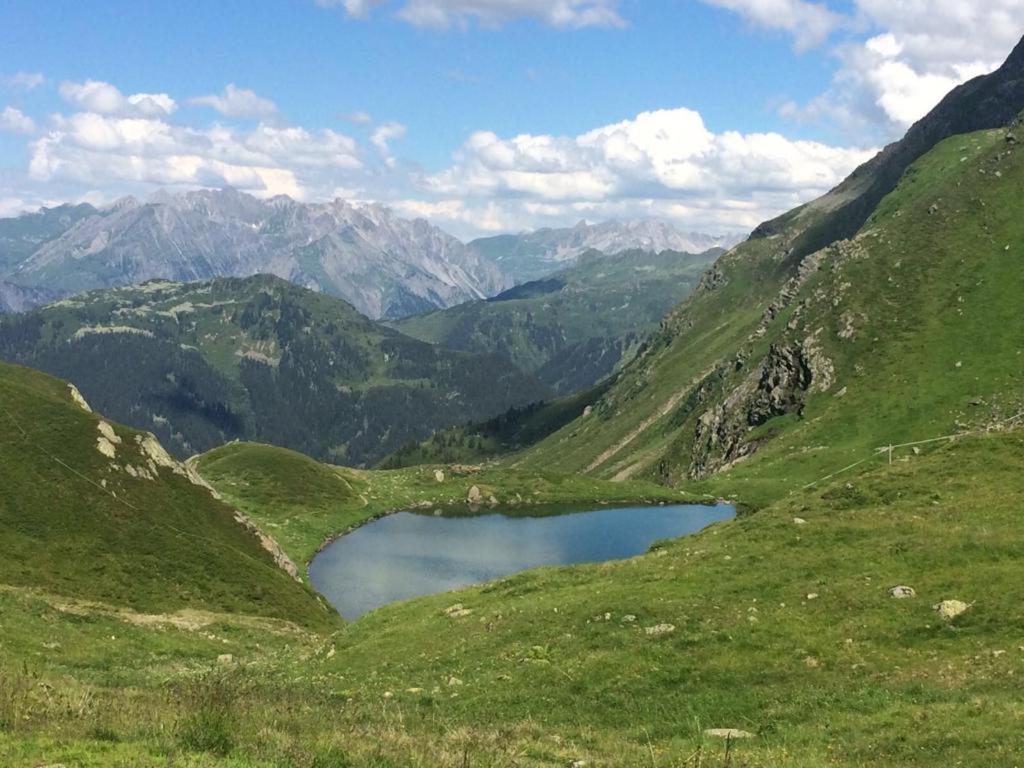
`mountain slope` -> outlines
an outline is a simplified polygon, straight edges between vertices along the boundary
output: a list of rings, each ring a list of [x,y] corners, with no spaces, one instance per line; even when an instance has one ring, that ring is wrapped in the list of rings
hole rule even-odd
[[[99,215],[99,211],[91,205],[85,204],[74,205],[66,204],[52,208],[43,208],[34,213],[28,213],[12,218],[0,219],[0,275],[5,274],[45,244],[61,235],[81,220]]]
[[[1017,311],[1024,241],[1018,200],[1024,188],[1024,169],[1014,134],[1002,128],[949,138],[915,163],[853,239],[801,256],[823,233],[846,230],[904,160],[925,151],[919,142],[965,123],[996,122],[1024,107],[1024,43],[998,72],[958,89],[908,133],[907,143],[891,146],[829,195],[764,227],[716,263],[695,295],[670,315],[643,355],[623,373],[594,409],[597,418],[571,423],[528,454],[522,462],[619,478],[648,474],[672,482],[685,478],[707,478],[757,454],[760,460],[731,470],[727,482],[750,481],[750,493],[773,495],[788,483],[813,480],[865,457],[877,446],[942,436],[1010,418],[1020,398],[1024,361]]]
[[[511,284],[499,269],[454,238],[423,220],[404,220],[380,204],[355,207],[341,200],[319,204],[303,204],[283,196],[264,201],[230,189],[218,191],[204,190],[179,194],[159,193],[144,203],[128,198],[103,211],[76,210],[72,223],[56,236],[39,240],[36,248],[25,251],[31,237],[8,241],[3,233],[41,227],[37,214],[0,221],[0,277],[20,285],[67,293],[161,279],[187,281],[268,273],[347,300],[370,317],[400,316],[492,295]],[[50,220],[66,206],[47,213]]]
[[[318,601],[274,561],[280,550],[266,550],[255,533],[238,520],[235,511],[217,500],[197,476],[170,458],[151,435],[124,428],[92,412],[68,384],[25,368],[0,363],[0,464],[3,468],[3,492],[0,497],[0,582],[155,613],[171,612],[187,608],[233,612],[296,620],[323,628],[333,622]]]
[[[735,244],[740,238],[728,236],[714,236],[696,232],[684,233],[666,221],[642,220],[610,221],[592,224],[582,221],[572,228],[553,229],[547,228],[515,235],[502,235],[474,240],[469,243],[469,247],[494,262],[518,283],[538,280],[573,264],[577,258],[591,250],[612,254],[633,250],[699,253],[715,248],[723,248]]]
[[[520,285],[486,301],[473,302],[395,322],[392,326],[415,338],[466,351],[504,355],[521,369],[535,374],[558,393],[567,394],[587,388],[616,369],[622,359],[627,358],[667,312],[695,288],[703,271],[721,251],[712,250],[701,254],[633,251],[607,255],[588,251],[571,267],[542,280]]]
[[[268,276],[190,284],[152,282],[139,287],[94,292],[0,321],[0,357],[36,367],[73,381],[97,408],[124,422],[155,432],[174,454],[185,457],[238,437],[271,442],[317,456],[355,465],[373,461],[400,446],[441,427],[490,417],[511,407],[544,399],[549,390],[504,360],[445,350],[407,337],[368,319],[344,302]]]

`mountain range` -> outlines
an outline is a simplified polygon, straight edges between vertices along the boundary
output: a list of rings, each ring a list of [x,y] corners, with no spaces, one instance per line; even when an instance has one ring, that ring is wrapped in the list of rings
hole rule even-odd
[[[714,248],[726,249],[738,243],[742,238],[734,235],[715,236],[696,232],[684,232],[667,222],[654,219],[636,219],[596,223],[580,222],[572,228],[546,228],[527,233],[501,235],[473,240],[468,246],[490,259],[518,283],[536,280],[573,264],[580,255],[593,250],[611,254],[632,250],[702,253]]]
[[[129,196],[105,208],[68,204],[0,221],[0,312],[12,312],[82,291],[140,283],[154,279],[188,281],[270,274],[347,301],[370,318],[397,318],[493,296],[515,284],[562,269],[591,247],[612,252],[634,248],[703,251],[719,242],[712,237],[683,235],[667,224],[655,222],[612,222],[570,230],[507,236],[498,239],[514,252],[545,250],[525,268],[519,258],[505,258],[486,240],[467,245],[422,219],[406,220],[381,204],[353,204],[339,199],[326,203],[302,203],[281,195],[265,201],[232,189],[171,193],[161,190],[143,202]]]
[[[231,189],[174,193],[160,192],[143,202],[128,197],[105,209],[65,206],[28,217],[29,227],[22,217],[0,223],[0,245],[6,252],[0,259],[7,282],[64,294],[155,279],[191,281],[216,277],[273,274],[303,286],[345,299],[369,317],[397,316],[491,295],[511,284],[495,266],[425,220],[404,220],[380,204],[356,206],[341,200],[319,204],[304,204],[283,196],[262,200]]]

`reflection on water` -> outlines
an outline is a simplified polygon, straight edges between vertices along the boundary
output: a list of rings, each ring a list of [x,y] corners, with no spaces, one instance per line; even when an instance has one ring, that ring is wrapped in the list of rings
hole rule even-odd
[[[601,561],[633,556],[644,552],[656,540],[684,535],[734,515],[732,506],[679,506],[619,508],[536,517],[510,516],[503,514],[452,517],[432,516],[402,512],[372,522],[335,541],[314,559],[309,569],[312,583],[347,620],[387,603],[482,582],[537,566]]]

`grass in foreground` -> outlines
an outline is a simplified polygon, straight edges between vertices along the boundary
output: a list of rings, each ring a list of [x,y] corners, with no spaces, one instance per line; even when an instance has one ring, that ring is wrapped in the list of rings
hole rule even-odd
[[[1024,674],[1021,502],[1024,498],[1024,434],[1008,433],[966,439],[781,502],[748,516],[669,543],[640,558],[594,566],[540,569],[476,587],[380,609],[328,636],[272,631],[270,626],[242,626],[225,617],[206,629],[137,627],[110,615],[59,611],[40,595],[0,594],[6,626],[0,694],[0,758],[5,764],[297,766],[565,766],[581,759],[591,766],[725,766],[724,743],[702,734],[707,727],[740,727],[756,737],[732,744],[732,765],[754,767],[1014,765],[1024,748],[1018,677]],[[972,607],[953,621],[941,620],[931,606],[943,599],[961,599]],[[914,587],[917,597],[897,601],[887,591],[897,583]],[[453,620],[443,610],[457,601],[473,612]],[[74,651],[64,655],[47,648],[52,642]]]

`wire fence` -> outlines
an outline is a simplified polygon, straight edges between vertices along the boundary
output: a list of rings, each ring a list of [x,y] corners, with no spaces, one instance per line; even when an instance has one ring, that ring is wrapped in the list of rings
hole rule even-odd
[[[994,431],[1000,431],[1010,427],[1024,419],[1024,411],[1010,418],[985,428],[967,431],[921,440],[896,444],[891,444],[877,448],[873,451],[872,455],[851,464],[803,486],[801,490],[807,490],[819,484],[830,480],[846,472],[883,455],[887,455],[889,464],[893,464],[893,452],[899,449],[916,447],[946,441],[951,441],[970,436],[976,436],[989,434]]]

